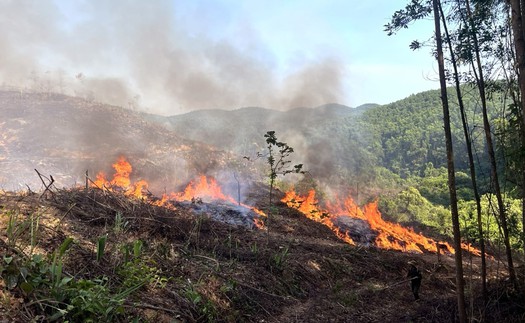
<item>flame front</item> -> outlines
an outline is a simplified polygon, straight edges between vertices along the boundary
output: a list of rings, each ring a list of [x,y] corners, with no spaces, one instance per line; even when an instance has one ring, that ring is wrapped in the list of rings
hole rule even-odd
[[[315,221],[323,224],[327,226],[334,231],[337,236],[344,241],[350,244],[355,245],[355,243],[350,236],[346,232],[344,233],[336,226],[334,224],[328,213],[324,210],[320,209],[318,205],[318,202],[315,197],[315,191],[311,190],[307,196],[305,197],[298,196],[292,189],[291,191],[287,192],[285,196],[281,201],[286,203],[288,207],[294,208],[298,210],[306,216],[311,219]]]
[[[202,174],[197,182],[190,182],[182,193],[176,193],[172,195],[172,198],[178,201],[191,201],[196,198],[201,198],[212,200],[224,200],[235,204],[236,202],[232,197],[225,195],[220,187],[214,179],[209,179]]]
[[[115,172],[111,181],[107,180],[105,175],[102,171],[97,174],[92,186],[111,191],[122,191],[125,195],[147,200],[152,204],[165,207],[174,207],[168,202],[173,201],[181,202],[188,201],[194,202],[199,199],[208,201],[217,200],[225,201],[233,204],[237,204],[243,207],[251,210],[260,217],[254,219],[256,227],[264,230],[264,225],[261,217],[266,217],[265,213],[258,209],[241,203],[236,202],[234,198],[223,193],[221,188],[217,182],[212,178],[208,178],[203,175],[199,177],[198,181],[191,181],[186,187],[183,192],[174,192],[167,194],[163,194],[161,198],[156,200],[150,200],[148,196],[148,189],[149,183],[145,180],[140,180],[133,183],[130,178],[133,169],[130,163],[124,157],[120,157],[112,166]]]
[[[109,190],[116,189],[124,192],[125,195],[132,196],[139,198],[145,198],[144,192],[146,192],[148,187],[147,181],[143,180],[137,181],[136,183],[132,184],[130,179],[130,175],[132,171],[132,166],[125,158],[121,156],[112,166],[115,170],[112,181],[108,181],[104,173],[100,172],[96,175],[96,179],[93,183],[93,185],[100,188]]]
[[[382,218],[376,202],[369,203],[363,209],[359,208],[352,198],[348,197],[342,201],[337,199],[335,203],[326,202],[326,210],[321,210],[315,197],[315,191],[311,190],[306,197],[299,196],[291,189],[282,200],[290,207],[295,208],[309,218],[326,225],[334,231],[338,237],[349,243],[354,244],[348,233],[342,233],[334,223],[338,216],[348,216],[361,219],[367,221],[372,229],[377,233],[375,240],[375,245],[381,248],[420,253],[426,252],[440,252],[444,247],[448,253],[455,253],[454,249],[448,242],[438,242],[421,234],[414,232],[413,229],[404,227],[399,224],[386,221]],[[480,251],[468,244],[463,244],[462,248],[474,254],[479,255]]]
[[[377,202],[370,203],[361,209],[350,197],[342,200],[338,199],[334,203],[327,202],[325,208],[321,208],[315,196],[315,191],[311,190],[306,196],[297,195],[294,190],[290,190],[282,200],[289,207],[297,209],[307,217],[328,227],[341,239],[349,244],[356,245],[348,232],[344,232],[334,223],[339,216],[348,216],[367,221],[372,229],[377,233],[375,244],[381,248],[421,253],[425,251],[432,252],[437,252],[445,248],[447,252],[454,253],[454,248],[446,242],[438,242],[401,225],[383,220],[377,206]],[[262,218],[267,217],[265,213],[253,207],[237,202],[234,198],[223,193],[221,188],[215,180],[202,175],[195,181],[191,181],[182,192],[174,192],[164,195],[159,199],[151,199],[148,190],[148,182],[144,180],[139,180],[133,183],[130,178],[133,169],[131,165],[124,157],[120,157],[112,166],[115,172],[111,181],[107,180],[104,173],[99,172],[93,182],[93,186],[106,190],[114,190],[122,192],[126,195],[146,200],[155,205],[167,207],[174,207],[171,201],[181,202],[202,199],[206,201],[219,200],[234,204],[250,209],[258,215],[254,220],[256,227],[264,229]],[[480,251],[469,244],[463,243],[462,248],[474,254],[480,255]]]

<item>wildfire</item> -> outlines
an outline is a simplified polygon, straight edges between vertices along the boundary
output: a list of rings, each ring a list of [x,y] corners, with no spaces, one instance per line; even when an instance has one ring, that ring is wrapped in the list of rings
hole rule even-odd
[[[111,181],[107,180],[106,176],[103,172],[99,172],[96,176],[96,179],[93,183],[94,186],[104,189],[111,190],[116,190],[123,191],[125,195],[132,196],[139,198],[144,198],[145,196],[143,192],[147,191],[148,183],[144,180],[140,180],[133,184],[132,184],[130,179],[130,175],[132,171],[132,167],[130,163],[123,157],[119,157],[119,159],[111,166],[116,170]]]
[[[242,207],[250,209],[260,217],[254,219],[255,225],[263,230],[264,226],[260,218],[267,215],[256,208],[237,202],[234,198],[223,193],[221,188],[214,178],[208,178],[202,174],[197,181],[191,181],[182,192],[174,192],[167,194],[163,194],[161,198],[156,200],[148,199],[151,195],[148,191],[149,183],[145,180],[140,180],[133,183],[130,178],[132,171],[132,166],[124,157],[120,157],[112,166],[115,171],[112,180],[107,180],[106,175],[102,172],[98,173],[92,186],[111,191],[121,191],[126,195],[146,200],[154,205],[167,207],[171,206],[170,201],[184,202],[187,201],[195,202],[204,200],[208,202],[216,200],[225,201],[232,204],[237,204]]]
[[[343,230],[335,224],[339,217],[347,216],[363,220],[367,222],[376,235],[374,243],[381,248],[421,253],[425,251],[430,252],[438,252],[442,250],[453,254],[455,249],[446,242],[438,242],[415,232],[410,228],[406,228],[398,224],[383,220],[377,206],[377,202],[370,203],[361,209],[350,197],[343,199],[338,199],[332,203],[327,202],[325,208],[320,207],[319,202],[315,196],[315,191],[311,190],[306,196],[297,195],[295,191],[291,189],[282,200],[289,207],[297,209],[307,217],[328,227],[341,239],[349,244],[356,245],[348,231]],[[122,192],[126,195],[142,199],[155,205],[167,207],[174,207],[172,202],[222,201],[248,209],[259,215],[253,219],[257,228],[264,229],[262,218],[267,217],[265,213],[253,207],[240,203],[230,196],[224,193],[216,180],[202,175],[196,180],[190,182],[182,192],[174,192],[162,195],[160,199],[151,198],[152,194],[148,190],[148,182],[142,179],[135,182],[131,181],[130,176],[133,169],[131,165],[124,157],[120,157],[112,166],[115,171],[111,180],[108,180],[103,172],[98,172],[92,186],[105,190]],[[470,245],[463,243],[462,248],[474,254],[479,255],[480,251]]]
[[[315,198],[315,191],[311,190],[306,197],[299,196],[291,189],[282,200],[290,207],[295,208],[309,218],[313,220],[324,224],[331,228],[340,238],[349,243],[354,244],[353,240],[348,236],[348,233],[342,233],[338,227],[334,224],[334,220],[341,216],[348,216],[364,220],[368,222],[371,229],[375,231],[377,235],[374,242],[380,248],[421,253],[425,251],[430,252],[439,252],[438,247],[449,253],[454,253],[454,248],[446,242],[439,242],[415,232],[410,228],[406,228],[398,224],[386,221],[382,218],[377,206],[377,202],[373,202],[360,209],[350,196],[342,201],[338,200],[334,203],[328,203],[325,210],[319,209],[318,202]],[[479,250],[467,244],[463,244],[463,248],[475,254],[479,254]]]
[[[197,182],[190,182],[182,193],[178,193],[172,194],[172,198],[178,201],[190,201],[197,197],[202,199],[219,200],[224,200],[235,204],[236,202],[233,198],[224,194],[221,189],[217,182],[213,178],[209,179],[202,174]]]
[[[305,197],[298,196],[293,190],[287,192],[285,197],[281,201],[286,203],[288,207],[294,208],[298,210],[306,216],[314,221],[319,222],[327,226],[334,231],[337,236],[341,239],[350,244],[355,245],[355,243],[351,237],[349,236],[347,232],[343,232],[335,225],[327,212],[318,206],[318,202],[315,197],[315,191],[311,190],[307,196]]]

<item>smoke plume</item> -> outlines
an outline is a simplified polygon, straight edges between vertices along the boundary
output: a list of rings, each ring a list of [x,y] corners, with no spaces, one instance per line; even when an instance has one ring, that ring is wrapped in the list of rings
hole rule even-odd
[[[298,66],[288,69],[284,75],[271,48],[267,47],[247,20],[234,23],[228,37],[208,31],[213,27],[215,16],[209,14],[209,9],[198,6],[192,10],[181,8],[178,1],[106,1],[102,0],[79,2],[44,0],[0,0],[0,65],[0,85],[24,90],[62,93],[126,107],[145,109],[149,112],[170,115],[197,109],[211,108],[232,109],[244,106],[261,106],[277,109],[284,109],[300,106],[315,106],[340,100],[342,92],[342,65],[338,58],[320,54],[317,58],[304,61]]]

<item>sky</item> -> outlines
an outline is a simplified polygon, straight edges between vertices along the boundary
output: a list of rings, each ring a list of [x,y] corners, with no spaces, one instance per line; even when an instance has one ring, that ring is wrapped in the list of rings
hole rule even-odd
[[[235,109],[248,106],[257,106],[281,110],[299,107],[313,107],[328,103],[338,103],[354,107],[367,103],[387,104],[425,90],[438,88],[436,66],[429,46],[414,52],[408,48],[412,40],[428,40],[432,35],[432,20],[418,22],[392,36],[387,36],[384,26],[396,10],[402,9],[409,0],[151,0],[0,0],[0,84],[5,88],[57,92],[164,115],[174,115],[198,109]]]

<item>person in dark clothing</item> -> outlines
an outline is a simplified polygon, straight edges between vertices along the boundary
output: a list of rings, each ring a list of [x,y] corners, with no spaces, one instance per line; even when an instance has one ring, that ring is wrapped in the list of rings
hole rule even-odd
[[[413,294],[416,301],[419,300],[419,289],[421,285],[422,275],[421,273],[416,266],[416,262],[414,261],[409,261],[408,263],[410,266],[408,271],[407,278],[409,278],[411,283],[411,289]]]

